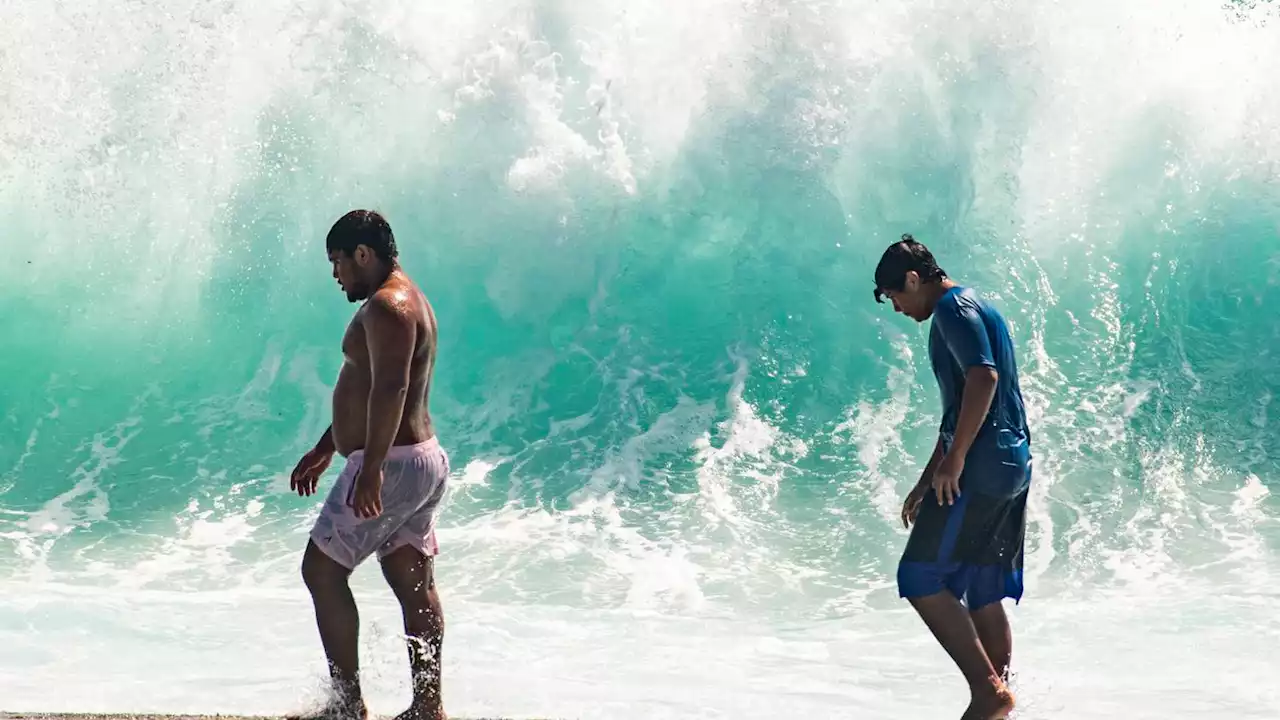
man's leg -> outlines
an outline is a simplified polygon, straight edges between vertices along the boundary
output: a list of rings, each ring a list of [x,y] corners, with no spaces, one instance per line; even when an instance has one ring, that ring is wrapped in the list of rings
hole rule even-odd
[[[434,580],[433,558],[410,546],[402,546],[383,557],[381,561],[384,576],[400,602],[402,609],[410,662],[413,692],[413,705],[396,720],[445,720],[441,693],[442,651],[444,622],[441,604]]]
[[[1014,698],[997,674],[981,643],[969,613],[951,592],[945,590],[929,596],[909,598],[911,603],[939,642],[957,665],[967,680],[971,693],[971,704],[961,720],[997,720],[1005,717],[1014,708]]]
[[[972,572],[965,593],[966,605],[971,608],[970,616],[983,646],[996,673],[1007,682],[1013,646],[1012,630],[1003,605],[1005,597],[1019,602],[1024,592],[1022,564],[1027,493],[1025,488],[1019,495],[1006,499],[1001,498],[991,499],[985,503],[985,521],[983,525],[989,534],[983,550],[972,556]]]
[[[358,680],[358,639],[359,621],[357,608],[348,582],[351,571],[324,554],[313,542],[309,540],[302,563],[302,576],[313,600],[317,625],[330,670],[335,696],[334,703],[321,713],[326,717],[355,718],[368,717]]]
[[[1012,649],[1012,631],[1002,603],[998,601],[986,605],[969,614],[982,646],[997,676],[1007,683]]]

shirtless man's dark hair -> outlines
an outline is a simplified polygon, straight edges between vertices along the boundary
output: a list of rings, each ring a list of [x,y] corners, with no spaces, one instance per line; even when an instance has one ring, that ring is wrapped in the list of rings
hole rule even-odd
[[[353,256],[360,245],[366,245],[379,259],[390,262],[398,259],[398,251],[393,233],[389,224],[381,214],[367,210],[353,210],[342,217],[333,225],[326,238],[326,248],[329,253],[340,251],[348,257]]]
[[[331,674],[333,698],[318,715],[326,720],[362,720],[367,716],[358,673],[358,612],[347,580],[354,568],[376,552],[387,581],[402,606],[413,684],[413,705],[401,718],[444,719],[440,678],[443,617],[434,580],[433,559],[438,550],[435,535],[435,513],[447,488],[450,461],[437,440],[427,406],[436,354],[437,323],[429,302],[400,266],[394,236],[385,218],[371,210],[353,210],[335,222],[325,241],[333,276],[351,303],[364,301],[353,317],[342,340],[343,364],[334,388],[332,425],[292,471],[291,486],[299,495],[311,496],[335,452],[347,461],[322,507],[303,557],[301,574],[313,598],[317,624]]]

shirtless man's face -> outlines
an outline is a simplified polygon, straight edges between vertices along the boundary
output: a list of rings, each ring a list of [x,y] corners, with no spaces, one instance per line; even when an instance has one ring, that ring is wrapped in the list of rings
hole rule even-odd
[[[351,256],[339,250],[330,251],[328,255],[333,271],[333,276],[347,296],[349,302],[359,302],[368,298],[371,290],[371,285],[366,278],[368,265],[375,260],[375,255],[367,246],[359,245]]]

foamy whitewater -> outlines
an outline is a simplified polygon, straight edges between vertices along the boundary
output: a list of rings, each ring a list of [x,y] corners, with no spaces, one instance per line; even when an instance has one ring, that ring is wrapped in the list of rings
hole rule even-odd
[[[362,2],[8,0],[0,11],[0,710],[272,713],[302,710],[318,699],[324,662],[297,564],[319,501],[289,494],[288,471],[326,426],[341,333],[354,308],[333,284],[322,243],[330,223],[354,206],[382,209],[395,227],[406,267],[434,301],[442,331],[432,410],[456,471],[440,524],[447,708],[454,714],[586,718],[957,718],[967,698],[960,676],[895,590],[894,566],[905,540],[897,509],[931,449],[940,407],[920,327],[872,301],[871,269],[886,245],[907,231],[929,244],[951,275],[986,292],[1006,314],[1017,343],[1037,456],[1027,550],[1028,596],[1013,610],[1019,720],[1280,718],[1280,463],[1272,405],[1280,379],[1280,15],[1275,4],[1160,0],[1000,3],[737,0]],[[356,572],[364,669],[374,712],[398,713],[410,698],[398,610],[373,563]]]

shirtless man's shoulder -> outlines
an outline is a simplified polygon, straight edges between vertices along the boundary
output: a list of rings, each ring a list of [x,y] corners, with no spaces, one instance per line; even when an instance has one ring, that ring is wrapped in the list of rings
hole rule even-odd
[[[428,349],[434,345],[435,325],[434,314],[425,296],[407,275],[398,272],[396,277],[377,290],[358,311],[359,321],[365,328],[367,335],[372,336],[376,333],[381,341],[411,339],[417,352]]]

